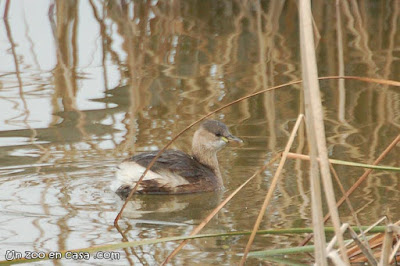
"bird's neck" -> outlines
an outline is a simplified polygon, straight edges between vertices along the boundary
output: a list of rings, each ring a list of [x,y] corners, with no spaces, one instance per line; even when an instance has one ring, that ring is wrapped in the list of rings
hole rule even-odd
[[[201,163],[211,168],[214,172],[217,177],[219,185],[222,186],[223,184],[221,173],[219,167],[219,165],[216,152],[214,151],[209,151],[205,150],[198,146],[193,146],[192,149],[192,153],[193,157]]]

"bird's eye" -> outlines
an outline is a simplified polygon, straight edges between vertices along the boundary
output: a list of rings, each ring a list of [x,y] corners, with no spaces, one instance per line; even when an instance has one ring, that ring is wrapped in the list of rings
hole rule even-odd
[[[223,135],[221,133],[217,133],[215,134],[217,137],[221,137]]]

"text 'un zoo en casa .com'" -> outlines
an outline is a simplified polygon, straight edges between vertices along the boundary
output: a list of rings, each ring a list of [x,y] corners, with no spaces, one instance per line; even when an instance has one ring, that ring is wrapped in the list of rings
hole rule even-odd
[[[115,260],[119,260],[121,255],[119,252],[109,251],[100,251],[92,253],[87,252],[83,252],[67,251],[65,252],[51,251],[47,253],[42,251],[27,251],[21,252],[14,250],[6,250],[5,257],[6,261],[11,261],[19,259],[31,260],[44,259],[50,259],[57,260],[61,259],[74,260],[85,260],[94,259]]]

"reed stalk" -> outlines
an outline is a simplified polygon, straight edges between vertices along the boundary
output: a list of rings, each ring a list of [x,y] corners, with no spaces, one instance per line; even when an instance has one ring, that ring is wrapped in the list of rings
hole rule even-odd
[[[340,207],[343,203],[347,197],[348,198],[361,184],[361,183],[365,181],[365,180],[373,170],[371,167],[370,169],[366,170],[363,175],[359,177],[359,178],[346,193],[342,198],[341,197],[337,203],[337,206]],[[375,166],[383,160],[389,153],[400,141],[400,135],[398,135],[385,149],[372,164]],[[312,237],[312,233],[304,239],[300,245],[304,245],[307,244]],[[324,222],[325,222],[330,218],[330,214],[328,213],[324,218]],[[333,162],[331,161],[331,163],[335,163]]]
[[[83,248],[68,250],[71,252],[84,252],[93,253],[99,251],[107,251],[121,249],[131,247],[136,247],[161,243],[185,240],[205,238],[226,237],[233,237],[249,235],[253,232],[251,231],[234,231],[230,232],[226,232],[214,234],[201,234],[190,236],[180,236],[150,239],[135,241],[130,241],[94,246]],[[282,255],[298,253],[311,252],[314,250],[314,246],[306,246],[302,247],[295,247],[262,251],[257,251],[249,253],[249,256],[257,256]],[[313,232],[313,228],[285,228],[281,229],[261,230],[257,231],[257,235],[276,235],[301,234]],[[31,263],[39,261],[49,260],[49,256],[45,256],[45,258],[31,259],[15,259],[11,261],[3,260],[0,261],[0,265],[20,264],[25,263]],[[372,228],[366,226],[362,226],[361,229],[366,231],[370,228],[369,233],[381,233],[385,232],[386,226],[376,226]],[[327,233],[334,233],[334,228],[330,227],[325,227],[324,230]],[[64,258],[67,250],[59,250]],[[359,232],[361,228],[353,227],[354,232]]]
[[[198,234],[205,226],[223,207],[248,183],[255,177],[263,172],[266,168],[274,163],[279,157],[277,154],[270,162],[266,164],[249,178],[240,186],[233,192],[221,203],[195,228],[191,233],[189,236],[194,236]],[[187,244],[188,240],[184,240],[177,248],[175,248],[173,252],[169,255],[168,256],[161,265],[166,265],[183,247]]]
[[[389,224],[386,228],[384,236],[383,244],[380,262],[379,263],[380,266],[384,266],[389,265],[391,255],[392,251],[393,237],[394,233],[400,235],[400,226],[393,224]]]
[[[325,138],[325,132],[323,120],[323,113],[320,93],[318,79],[318,75],[313,34],[312,23],[311,5],[310,0],[299,0],[299,7],[300,29],[300,43],[303,83],[303,87],[305,99],[309,98],[310,104],[306,104],[306,112],[308,133],[315,132],[315,137],[314,139],[308,134],[309,143],[315,143],[317,148],[318,154],[320,161],[319,165],[323,182],[322,182],[335,231],[341,254],[342,259],[345,264],[351,265],[346,255],[346,250],[343,237],[340,230],[341,225],[337,208],[329,166],[328,156]],[[323,225],[322,220],[322,208],[318,205],[318,211],[318,217],[315,223],[317,225],[316,230],[317,234],[321,234],[321,229]],[[315,253],[317,259],[316,263],[319,265],[326,265],[326,257],[322,250]],[[316,246],[325,246],[322,236],[316,240]],[[316,180],[316,172],[311,173],[312,180]],[[312,158],[312,168],[316,163],[315,158]],[[320,198],[320,194],[317,194],[316,197]],[[314,192],[319,192],[317,188]]]
[[[226,108],[242,101],[259,95],[270,91],[282,88],[293,85],[299,84],[303,82],[303,80],[297,80],[265,89],[259,91],[245,96],[231,102],[225,105],[220,107],[204,116],[191,124],[179,133],[171,140],[160,150],[152,161],[151,161],[139,180],[136,185],[128,196],[116,217],[114,221],[114,226],[118,226],[118,222],[121,217],[124,210],[127,204],[132,197],[141,181],[155,162],[164,151],[179,137],[185,132],[192,127],[208,117]],[[357,80],[370,83],[374,83],[378,84],[387,85],[400,87],[400,82],[392,80],[378,79],[365,77],[351,76],[328,76],[324,77],[318,77],[318,80],[346,79],[351,80]]]
[[[287,155],[294,141],[295,136],[297,132],[301,122],[304,116],[300,114],[293,129],[291,134],[287,143],[280,162],[273,178],[271,184],[264,201],[256,221],[254,225],[252,233],[245,248],[243,256],[241,260],[240,265],[244,265],[246,259],[249,252],[257,231],[261,222],[262,218],[265,214],[266,209],[271,199],[281,175],[282,170],[287,158]]]

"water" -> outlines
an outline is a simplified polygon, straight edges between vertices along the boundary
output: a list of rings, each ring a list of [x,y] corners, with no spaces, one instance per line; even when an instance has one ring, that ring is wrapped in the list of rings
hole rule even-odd
[[[113,227],[113,221],[123,202],[109,188],[117,164],[131,154],[161,148],[175,135],[196,119],[221,106],[238,98],[262,89],[301,78],[297,15],[297,5],[292,1],[261,2],[262,12],[258,14],[257,3],[201,1],[150,2],[56,1],[53,6],[51,1],[11,1],[8,10],[7,20],[1,22],[0,39],[0,260],[4,259],[6,250],[45,252],[80,248],[123,241],[123,236]],[[303,103],[300,87],[296,85],[252,98],[223,110],[213,117],[226,123],[234,134],[246,140],[242,147],[227,147],[219,156],[226,189],[222,192],[177,196],[138,196],[129,206],[120,222],[125,237],[131,241],[188,234],[224,198],[278,152],[283,149]],[[320,76],[344,74],[398,80],[400,72],[399,64],[400,40],[398,35],[399,9],[397,1],[382,1],[344,2],[340,9],[342,25],[337,27],[334,1],[321,1],[313,5],[314,18],[321,37],[316,51]],[[398,88],[353,81],[340,82],[333,80],[321,82],[328,148],[331,158],[371,163],[399,133],[400,95]],[[288,161],[283,177],[260,228],[310,227],[310,199],[307,162]],[[387,213],[394,221],[399,219],[398,199],[400,195],[399,175],[391,172],[375,172],[350,198],[362,224],[369,224]],[[267,190],[274,169],[268,169],[240,192],[201,232],[210,233],[251,229]],[[174,258],[174,264],[237,264],[248,237],[194,239]],[[159,264],[177,245],[171,242],[116,251],[120,257],[114,264]],[[253,250],[295,246],[303,237],[262,236],[255,239]],[[362,173],[362,169],[338,166],[336,170],[345,188],[349,188]],[[192,130],[174,142],[174,148],[190,151]],[[302,127],[292,152],[307,153],[306,135]],[[61,260],[61,264],[105,264],[112,260],[94,259],[90,260]],[[397,166],[400,152],[396,146],[381,164]],[[343,63],[341,63],[337,35],[339,28],[343,37]],[[342,207],[341,220],[355,224],[347,208]],[[5,16],[6,4],[3,0],[0,11]],[[249,259],[250,264],[262,263],[257,259]],[[55,14],[49,18],[48,13],[53,7]],[[309,262],[307,257],[297,261]]]

